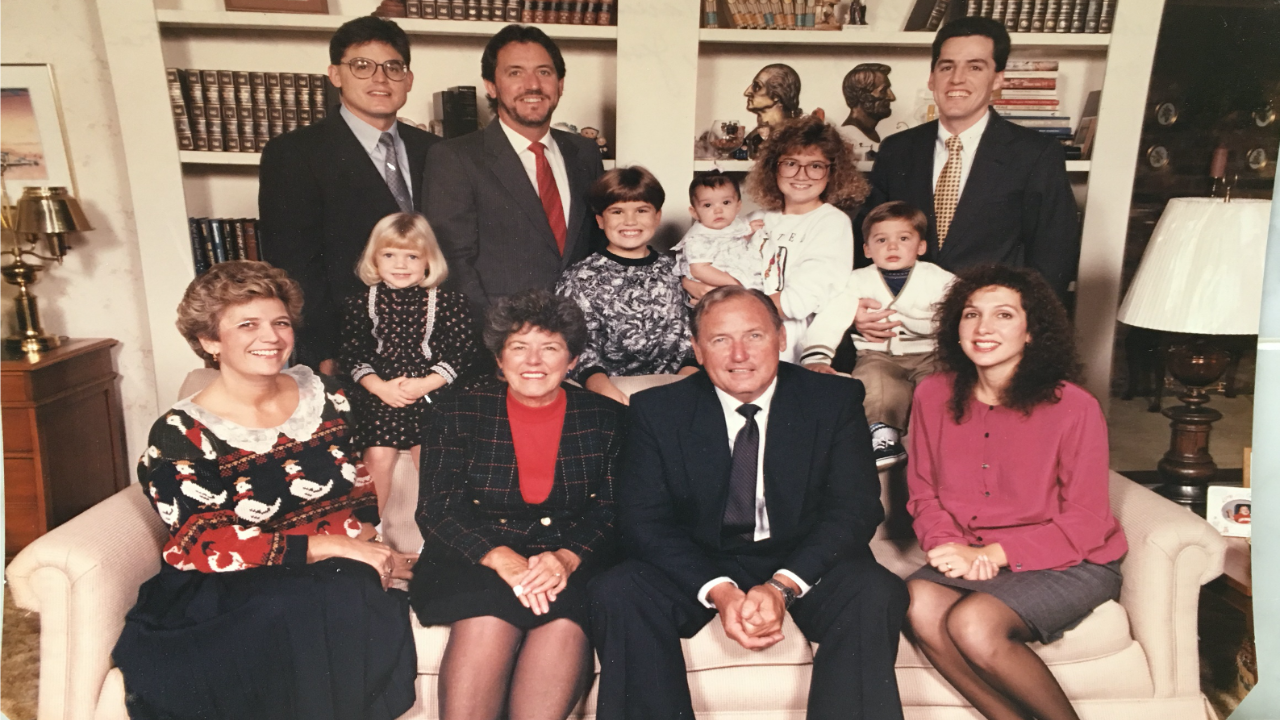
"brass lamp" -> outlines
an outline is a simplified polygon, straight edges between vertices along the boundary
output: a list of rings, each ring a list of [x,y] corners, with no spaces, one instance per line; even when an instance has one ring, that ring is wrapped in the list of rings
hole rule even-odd
[[[27,187],[14,209],[5,208],[5,227],[14,234],[13,247],[5,251],[12,256],[12,261],[0,267],[0,273],[6,281],[18,287],[15,303],[18,332],[5,338],[4,347],[7,352],[34,355],[60,346],[62,338],[45,334],[39,316],[36,297],[29,292],[29,286],[35,283],[44,266],[25,262],[24,255],[61,264],[68,249],[66,235],[72,232],[82,232],[92,229],[75,198],[68,193],[65,187]],[[49,255],[42,255],[34,251],[42,237]]]

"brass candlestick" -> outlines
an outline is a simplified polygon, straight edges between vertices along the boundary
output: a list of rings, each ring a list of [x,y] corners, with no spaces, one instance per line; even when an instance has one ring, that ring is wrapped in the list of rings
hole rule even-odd
[[[26,262],[24,256],[61,263],[68,249],[65,235],[92,229],[75,199],[62,187],[27,187],[15,208],[9,207],[7,191],[4,195],[4,225],[13,235],[13,246],[4,252],[12,256],[12,261],[0,267],[0,273],[5,281],[18,287],[15,305],[17,332],[4,338],[4,349],[11,353],[23,353],[33,356],[59,346],[64,338],[46,334],[40,320],[36,298],[29,289],[45,266]],[[49,256],[34,251],[43,236]]]

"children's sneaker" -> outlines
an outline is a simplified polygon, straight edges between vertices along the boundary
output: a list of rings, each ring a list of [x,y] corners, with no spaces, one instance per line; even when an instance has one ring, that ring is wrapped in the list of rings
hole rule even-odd
[[[899,431],[883,423],[876,423],[871,426],[873,454],[878,470],[882,470],[893,466],[899,462],[906,459],[907,453],[901,442]]]

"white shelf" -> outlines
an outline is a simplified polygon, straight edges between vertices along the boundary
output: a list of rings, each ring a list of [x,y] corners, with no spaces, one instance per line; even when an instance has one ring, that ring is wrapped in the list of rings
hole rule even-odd
[[[160,9],[155,11],[160,28],[255,29],[293,31],[332,31],[356,16],[322,14],[239,12]],[[407,34],[474,37],[490,37],[508,24],[500,21],[427,20],[415,18],[393,18]],[[588,40],[617,41],[617,26],[598,26],[555,24],[537,25],[552,38],[560,40]]]
[[[935,33],[898,31],[894,32],[881,32],[863,28],[838,31],[797,31],[702,28],[699,35],[702,43],[772,45],[850,45],[892,47],[931,47]],[[1110,43],[1110,34],[1040,33],[1011,33],[1012,46],[1017,49],[1044,47],[1068,49],[1083,49],[1106,48]]]
[[[723,172],[749,172],[754,166],[754,161],[730,160],[695,160],[694,170],[700,172],[713,170],[718,168]],[[1067,172],[1084,173],[1089,173],[1091,162],[1087,160],[1067,160],[1066,165]],[[863,161],[857,163],[857,169],[864,173],[869,173],[874,165],[874,161]]]
[[[180,151],[180,160],[183,164],[198,165],[218,165],[255,166],[260,163],[261,154],[256,152],[223,152],[201,151]],[[617,161],[607,158],[603,163],[605,170],[613,169]]]
[[[261,154],[256,152],[180,151],[180,161],[184,164],[229,165],[239,165],[244,166],[259,165]]]

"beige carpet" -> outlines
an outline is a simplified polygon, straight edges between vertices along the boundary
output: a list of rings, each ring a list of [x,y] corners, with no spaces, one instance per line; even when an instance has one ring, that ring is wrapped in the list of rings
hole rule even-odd
[[[4,589],[3,622],[3,631],[0,637],[0,711],[11,720],[32,720],[36,719],[39,664],[39,616],[20,609],[14,604],[7,585]]]

